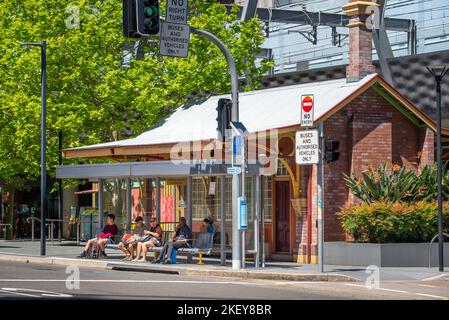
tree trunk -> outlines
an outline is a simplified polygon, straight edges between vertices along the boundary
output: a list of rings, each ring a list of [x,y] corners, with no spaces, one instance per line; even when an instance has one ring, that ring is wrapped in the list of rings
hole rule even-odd
[[[8,189],[8,206],[6,214],[6,224],[10,224],[12,226],[6,228],[6,239],[9,240],[13,240],[13,236],[14,216],[14,190],[12,190]]]

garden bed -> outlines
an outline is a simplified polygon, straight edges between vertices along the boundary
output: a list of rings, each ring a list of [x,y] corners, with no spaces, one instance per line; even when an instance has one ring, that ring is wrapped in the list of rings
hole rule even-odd
[[[360,243],[338,242],[326,242],[324,248],[324,264],[348,266],[359,266],[366,267],[370,265],[375,265],[379,267],[429,267],[429,243],[384,243],[380,244],[374,243]],[[436,241],[432,246],[432,267],[438,266],[438,244]],[[445,266],[449,268],[449,243],[446,242],[444,248],[444,256]]]

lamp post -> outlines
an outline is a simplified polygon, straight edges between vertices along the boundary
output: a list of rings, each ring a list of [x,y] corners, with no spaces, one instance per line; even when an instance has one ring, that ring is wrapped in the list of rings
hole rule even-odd
[[[47,46],[45,41],[41,42],[43,43],[31,42],[22,43],[21,46],[35,46],[41,48],[41,102],[42,106],[41,111],[41,166],[40,205],[40,209],[41,213],[40,222],[40,255],[45,257],[46,251],[46,247],[45,242],[46,238],[45,233],[46,205],[46,50]]]
[[[441,105],[441,83],[443,79],[449,70],[445,67],[435,66],[433,67],[426,67],[431,74],[434,78],[436,82],[437,116],[437,180],[438,202],[438,231],[439,247],[438,251],[439,253],[439,271],[444,273],[444,264],[443,229],[442,206],[442,154],[441,131],[441,120],[442,116]]]

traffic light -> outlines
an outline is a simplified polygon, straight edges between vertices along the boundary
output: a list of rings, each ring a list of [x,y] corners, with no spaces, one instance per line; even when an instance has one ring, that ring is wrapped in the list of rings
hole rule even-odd
[[[138,38],[141,36],[137,33],[136,5],[136,4],[135,0],[123,0],[123,32],[125,36],[125,37]]]
[[[339,160],[340,152],[338,151],[340,142],[335,140],[327,139],[325,142],[325,160],[329,163]]]
[[[218,114],[217,119],[217,131],[219,136],[219,140],[220,138],[222,142],[225,142],[226,134],[226,130],[231,128],[230,124],[231,120],[232,103],[233,102],[229,99],[222,98],[218,100],[218,104],[216,109]]]
[[[160,0],[137,0],[137,30],[140,35],[158,35],[160,28]]]

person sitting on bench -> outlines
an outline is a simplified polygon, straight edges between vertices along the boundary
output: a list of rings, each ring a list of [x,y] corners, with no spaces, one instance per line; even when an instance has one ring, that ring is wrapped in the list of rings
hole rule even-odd
[[[192,237],[192,233],[190,227],[188,226],[184,217],[180,217],[180,221],[173,236],[173,240],[169,240],[164,246],[162,251],[158,258],[155,262],[158,263],[168,263],[171,258],[172,253],[174,249],[178,249],[184,247],[189,247],[189,243]]]
[[[201,228],[201,232],[206,233],[214,233],[216,232],[216,228],[211,217],[206,217],[208,218],[204,218],[202,224]]]
[[[90,247],[96,242],[98,246],[98,252],[101,252],[103,256],[107,257],[105,250],[105,246],[112,241],[111,238],[117,235],[118,229],[115,223],[115,214],[107,214],[107,221],[101,233],[95,238],[88,240],[85,246],[83,251],[79,257],[83,258],[87,257],[87,253]]]
[[[147,262],[147,260],[146,255],[149,247],[156,247],[161,246],[162,242],[161,241],[162,234],[162,230],[156,218],[152,217],[150,220],[150,230],[149,228],[148,234],[150,237],[148,241],[144,242],[139,242],[138,244],[136,258],[132,261],[135,262]],[[142,257],[143,258],[139,259],[141,253],[142,253]]]
[[[134,258],[134,247],[140,242],[144,242],[148,240],[148,227],[144,223],[142,216],[138,216],[135,220],[136,225],[132,235],[125,235],[122,240],[119,244],[119,249],[126,255],[123,261],[132,261]]]

